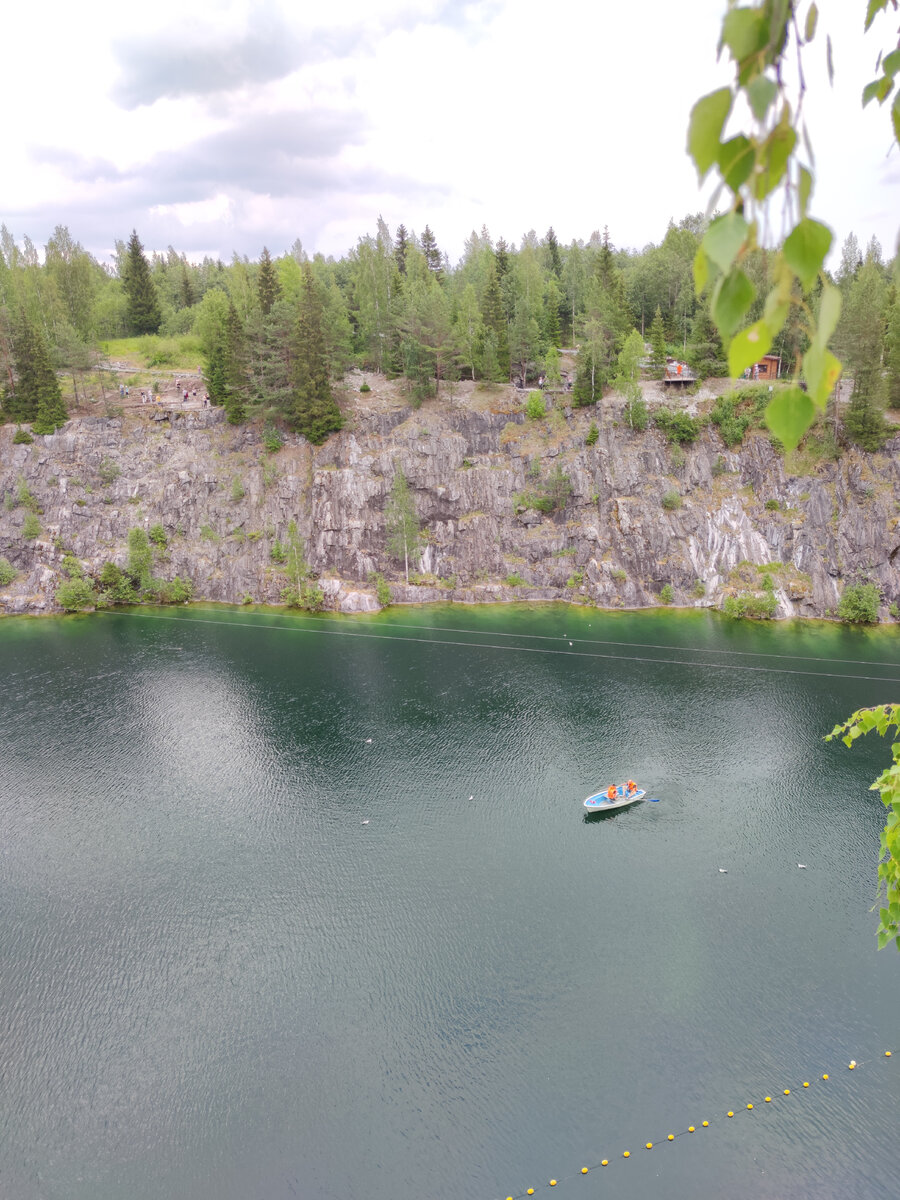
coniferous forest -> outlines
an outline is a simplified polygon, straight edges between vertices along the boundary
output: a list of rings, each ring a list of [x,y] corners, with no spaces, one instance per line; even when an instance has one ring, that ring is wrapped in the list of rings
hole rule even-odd
[[[264,246],[257,261],[235,255],[228,264],[208,257],[194,263],[171,246],[165,253],[147,253],[136,231],[117,243],[113,263],[102,265],[59,225],[41,252],[26,236],[20,242],[3,226],[0,230],[0,414],[5,422],[30,423],[34,432],[51,432],[67,419],[60,375],[77,399],[89,373],[102,366],[108,344],[122,338],[156,334],[156,364],[165,370],[168,344],[188,345],[202,362],[205,390],[235,424],[260,411],[318,443],[342,425],[332,386],[352,366],[406,380],[413,403],[438,394],[455,379],[560,386],[560,347],[577,348],[571,403],[593,404],[610,385],[620,387],[623,350],[637,348],[647,371],[660,373],[667,353],[690,365],[698,378],[726,375],[725,349],[710,315],[707,296],[695,294],[692,264],[707,221],[694,214],[670,223],[660,242],[639,250],[617,248],[607,229],[562,246],[551,227],[542,238],[531,230],[516,244],[473,230],[454,266],[427,225],[419,236],[401,224],[392,232],[383,219],[342,258],[306,255],[299,241],[277,258]],[[843,426],[851,439],[872,450],[885,438],[884,408],[900,409],[900,309],[897,259],[887,263],[876,240],[863,249],[851,233],[833,276],[843,295],[843,312],[833,343],[853,384]],[[805,350],[803,329],[789,322],[774,347],[788,376]],[[762,306],[772,262],[761,249],[744,264]],[[815,311],[819,284],[802,300]]]

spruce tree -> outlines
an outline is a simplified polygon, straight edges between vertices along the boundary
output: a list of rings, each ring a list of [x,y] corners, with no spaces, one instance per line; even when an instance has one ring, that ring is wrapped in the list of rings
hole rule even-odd
[[[401,275],[406,275],[406,258],[408,246],[408,232],[404,224],[401,223],[397,229],[395,240],[394,255],[397,269]]]
[[[343,419],[332,394],[329,377],[327,349],[323,325],[324,305],[320,289],[308,262],[303,264],[303,291],[300,299],[295,338],[293,401],[289,418],[292,427],[314,444],[321,444],[331,432],[342,428]]]
[[[552,225],[546,234],[545,241],[547,256],[547,264],[550,270],[557,280],[560,280],[562,276],[562,263],[559,248],[559,244]]]
[[[127,322],[131,333],[140,335],[158,332],[161,322],[161,314],[157,295],[143,247],[134,229],[128,243],[122,270],[123,282],[127,300]]]
[[[178,289],[178,308],[189,308],[194,305],[196,298],[191,280],[188,272],[186,263],[182,261],[181,266],[181,272]]]
[[[249,391],[246,338],[242,324],[233,302],[229,301],[228,311],[223,340],[222,373],[224,384],[223,402],[229,423],[239,424],[245,418],[245,406]]]
[[[258,281],[258,294],[260,307],[264,316],[268,316],[275,302],[281,298],[281,285],[269,251],[264,246],[260,259]]]
[[[508,380],[511,367],[507,324],[503,308],[496,263],[493,259],[489,263],[486,286],[482,302],[482,317],[485,328],[493,333],[491,348],[492,369],[497,373],[491,373],[487,361],[483,366],[485,378],[493,382]]]
[[[888,406],[893,410],[900,409],[900,297],[894,288],[887,312],[887,330],[885,344],[886,396]]]
[[[427,223],[421,237],[421,247],[429,270],[439,278],[442,276],[442,256],[433,233]]]
[[[7,386],[3,401],[3,411],[7,418],[33,424],[33,431],[42,434],[52,433],[66,422],[67,416],[57,377],[51,363],[49,352],[42,336],[23,313],[16,322],[13,330],[11,350],[15,371],[14,387]]]
[[[665,330],[660,307],[658,304],[649,331],[649,337],[651,346],[650,365],[652,377],[656,379],[662,379],[665,371],[666,357],[666,343]]]

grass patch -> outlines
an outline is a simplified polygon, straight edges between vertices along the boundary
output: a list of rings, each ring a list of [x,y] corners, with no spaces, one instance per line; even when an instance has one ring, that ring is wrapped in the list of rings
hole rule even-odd
[[[135,362],[146,369],[158,366],[186,373],[196,373],[198,364],[201,360],[201,344],[199,338],[190,333],[171,337],[152,335],[106,340],[101,343],[102,350],[111,362],[124,361]]]

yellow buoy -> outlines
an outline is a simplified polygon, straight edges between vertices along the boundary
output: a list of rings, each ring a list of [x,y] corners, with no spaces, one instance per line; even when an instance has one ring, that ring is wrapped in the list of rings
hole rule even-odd
[[[584,1167],[580,1170],[582,1174],[587,1174],[588,1172],[588,1167]]]
[[[704,1120],[702,1123],[703,1127],[708,1127],[709,1123],[708,1121]]]
[[[788,1088],[784,1089],[784,1095],[789,1095],[790,1093],[790,1089],[786,1089]]]
[[[770,1096],[766,1096],[765,1098],[765,1102],[767,1103],[771,1102],[771,1098]]]
[[[557,1185],[557,1181],[555,1179],[551,1179],[549,1182],[549,1186],[554,1187]]]
[[[733,1111],[729,1111],[728,1110],[727,1115],[729,1118],[733,1118],[734,1114]]]
[[[630,1156],[630,1152],[626,1150],[626,1151],[623,1152],[623,1157],[625,1157],[626,1158]]]
[[[530,1188],[526,1190],[528,1195],[533,1195],[534,1193],[534,1188]]]
[[[601,1166],[605,1166],[608,1165],[608,1160],[605,1160],[605,1159],[601,1161]]]
[[[827,1080],[829,1079],[829,1075],[826,1073],[827,1074],[823,1074],[822,1078],[823,1080]]]
[[[886,1050],[885,1052],[885,1056],[890,1057],[892,1052],[890,1050]]]
[[[651,1142],[647,1142],[649,1143],[646,1143],[646,1148],[649,1150],[653,1148],[653,1144]]]
[[[674,1134],[669,1134],[668,1136],[668,1140],[671,1141],[673,1141],[675,1136]]]
[[[808,1081],[803,1082],[803,1086],[804,1088],[808,1088],[810,1085]]]
[[[752,1103],[748,1103],[747,1105],[747,1109],[750,1110],[752,1110],[754,1106],[753,1105]]]
[[[695,1127],[691,1126],[689,1127],[688,1128],[688,1132],[693,1132],[695,1131]]]
[[[856,1064],[855,1060],[850,1060],[852,1061],[848,1064],[848,1068],[851,1070],[855,1069],[856,1065]]]

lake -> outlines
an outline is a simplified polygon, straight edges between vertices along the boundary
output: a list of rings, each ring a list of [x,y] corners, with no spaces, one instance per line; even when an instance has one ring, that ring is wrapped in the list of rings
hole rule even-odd
[[[895,1200],[900,1097],[900,954],[875,950],[875,873],[884,808],[867,786],[889,760],[889,747],[873,734],[850,750],[821,737],[857,707],[900,698],[900,650],[894,629],[850,630],[824,623],[750,624],[703,612],[604,613],[561,606],[401,609],[363,618],[289,616],[275,611],[195,606],[0,623],[0,1073],[0,1194],[13,1200],[354,1200],[561,1197]],[[660,801],[585,820],[582,798],[630,775]]]

